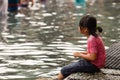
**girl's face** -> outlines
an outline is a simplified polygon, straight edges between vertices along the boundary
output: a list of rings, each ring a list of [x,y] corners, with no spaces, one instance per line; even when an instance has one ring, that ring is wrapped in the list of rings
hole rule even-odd
[[[82,34],[88,35],[89,33],[87,28],[85,27],[80,27],[82,28],[78,27],[78,31]]]

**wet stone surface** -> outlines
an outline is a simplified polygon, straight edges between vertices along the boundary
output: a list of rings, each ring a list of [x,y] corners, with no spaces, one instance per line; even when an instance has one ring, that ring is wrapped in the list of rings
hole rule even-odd
[[[66,80],[120,80],[120,70],[116,70],[112,69],[114,70],[110,69],[101,69],[101,72],[93,74],[85,73],[78,73],[72,74],[65,79]]]

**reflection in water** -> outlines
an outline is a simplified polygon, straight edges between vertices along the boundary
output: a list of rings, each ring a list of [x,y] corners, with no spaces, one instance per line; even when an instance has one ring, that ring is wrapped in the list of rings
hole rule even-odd
[[[4,32],[7,31],[7,17],[8,19],[7,14],[1,14],[0,17],[0,32]]]
[[[3,14],[1,15],[0,16],[0,37],[1,41],[6,42],[7,42],[6,38],[4,36],[3,38],[3,33],[7,31],[8,31],[7,26],[8,26],[7,21],[7,17],[8,19],[7,14]]]
[[[6,0],[0,0],[0,14],[6,14],[7,13],[7,9],[8,1]]]
[[[6,0],[1,0],[0,3],[0,37],[1,41],[6,42],[6,40],[2,35],[3,32],[7,31],[7,17],[8,19],[7,14],[7,9],[8,1]]]
[[[120,9],[119,3],[109,3],[104,2],[104,5],[101,9],[99,3],[95,2],[92,6],[87,4],[86,3],[86,7],[76,7],[75,2],[70,0],[71,1],[61,0],[46,0],[46,7],[42,7],[36,8],[40,3],[36,2],[34,7],[27,11],[25,10],[24,12],[25,16],[23,17],[17,17],[13,14],[9,15],[7,20],[7,17],[5,21],[6,25],[8,21],[8,26],[4,27],[1,27],[2,33],[4,34],[3,37],[7,39],[7,43],[1,41],[0,44],[0,79],[3,80],[3,79],[10,80],[10,79],[15,80],[19,79],[20,80],[22,79],[27,80],[35,80],[35,78],[42,77],[50,77],[55,75],[58,73],[62,66],[74,60],[72,53],[78,51],[85,51],[86,47],[86,37],[83,37],[83,35],[79,34],[77,30],[78,22],[82,15],[86,14],[90,14],[94,15],[99,19],[98,24],[103,27],[104,33],[100,35],[102,35],[107,49],[113,42],[115,42],[119,41],[120,35],[119,37],[120,31],[120,14],[116,11],[119,11]]]
[[[0,3],[0,32],[5,31],[7,26],[7,9],[8,1],[6,0],[1,0]]]

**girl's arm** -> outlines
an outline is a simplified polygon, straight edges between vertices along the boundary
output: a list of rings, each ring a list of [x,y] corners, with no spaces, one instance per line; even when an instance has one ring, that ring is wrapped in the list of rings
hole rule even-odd
[[[82,52],[75,52],[74,55],[74,57],[79,57],[83,58],[87,60],[94,61],[96,58],[96,54],[94,53]]]

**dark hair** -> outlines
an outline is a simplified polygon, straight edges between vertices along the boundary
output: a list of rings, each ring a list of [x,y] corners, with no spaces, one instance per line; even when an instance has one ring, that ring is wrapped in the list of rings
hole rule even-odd
[[[81,28],[85,28],[85,27],[89,30],[89,34],[93,35],[93,36],[97,37],[97,32],[96,34],[97,30],[101,33],[102,32],[102,28],[101,27],[97,27],[97,22],[96,18],[90,15],[86,15],[82,17],[79,23],[80,30]]]
[[[103,30],[100,26],[99,27],[98,25],[97,29],[101,34]]]

